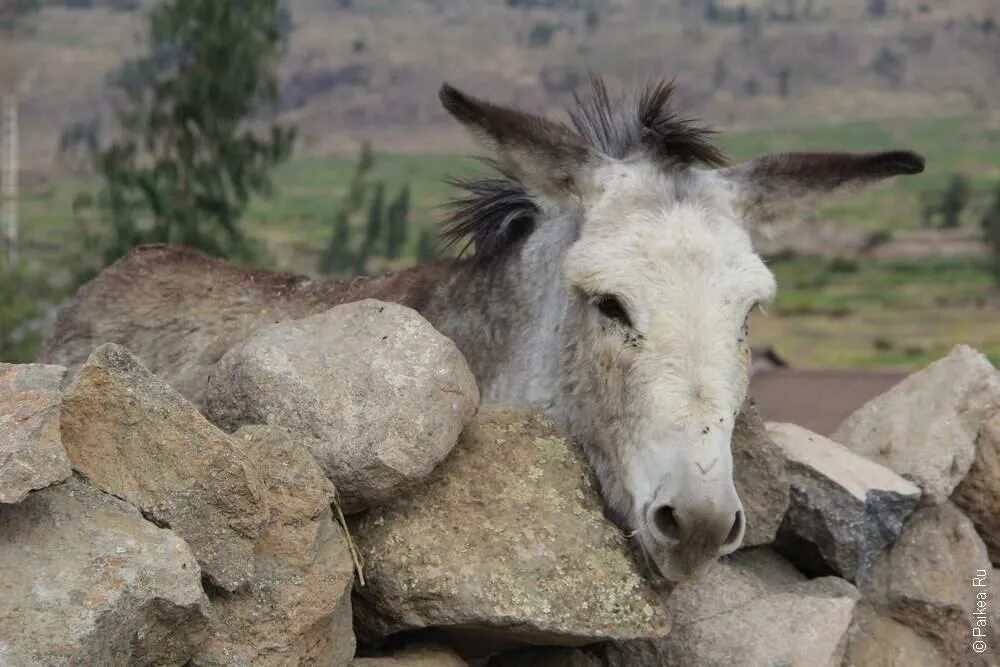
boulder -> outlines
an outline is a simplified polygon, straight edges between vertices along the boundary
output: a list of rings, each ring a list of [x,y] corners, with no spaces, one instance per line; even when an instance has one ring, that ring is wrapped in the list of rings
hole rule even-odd
[[[298,664],[349,665],[355,649],[351,615],[350,593],[354,577],[353,563],[342,528],[334,521],[330,507],[336,492],[298,437],[279,427],[251,426],[239,430],[235,436],[252,462],[263,474],[264,495],[269,511],[254,553],[254,577],[235,594],[212,595],[210,637],[192,665],[241,665],[270,666]]]
[[[910,518],[897,542],[874,563],[870,579],[862,588],[866,600],[875,606],[879,613],[888,616],[921,635],[934,638],[943,654],[956,663],[970,666],[990,664],[990,654],[976,655],[971,651],[975,588],[973,579],[979,572],[985,576],[990,573],[990,565],[985,547],[970,521],[949,502],[936,506],[920,509]],[[992,627],[988,627],[986,643],[995,649],[996,645]]]
[[[310,449],[337,488],[344,512],[354,512],[391,500],[417,486],[452,449],[464,424],[473,416],[480,400],[475,380],[458,348],[414,311],[401,305],[365,300],[336,307],[316,315],[263,327],[225,354],[215,370],[206,393],[206,415],[228,431],[249,423],[284,426],[310,436]]]
[[[732,437],[732,445],[734,472],[734,482],[745,511],[747,524],[743,546],[748,547],[769,544],[774,541],[776,534],[789,505],[789,484],[782,460],[781,451],[768,434],[763,421],[754,405],[748,401],[737,418]]]
[[[487,667],[523,667],[527,666],[536,667],[604,667],[605,663],[601,656],[591,651],[584,649],[557,647],[532,647],[494,655],[487,663]]]
[[[975,442],[981,423],[1000,408],[1000,375],[985,356],[969,347],[960,345],[955,347],[948,356],[911,375],[884,394],[874,399],[849,416],[831,437],[854,451],[883,465],[917,484],[933,503],[944,502],[970,469],[975,457]]]
[[[351,664],[355,667],[468,667],[468,663],[450,649],[438,647],[418,647],[397,652],[387,656],[355,659]]]
[[[1000,412],[998,412],[982,425],[976,443],[975,457],[968,473],[952,494],[952,502],[964,512],[973,522],[986,545],[993,564],[1000,564]]]
[[[989,598],[989,608],[992,613],[992,626],[995,640],[1000,633],[1000,569],[994,568],[990,574],[991,595]]]
[[[848,642],[843,667],[949,667],[953,664],[944,653],[939,641],[919,633],[877,610],[866,603],[857,606],[848,637]]]
[[[421,489],[360,517],[353,530],[363,559],[367,584],[355,593],[355,628],[369,641],[407,630],[434,628],[443,632],[476,633],[504,643],[580,645],[603,639],[655,638],[666,634],[670,623],[654,594],[640,575],[623,535],[602,516],[601,503],[580,450],[565,439],[549,419],[529,408],[484,407],[464,432],[456,448]]]
[[[199,567],[188,545],[171,531],[161,529],[145,520],[136,509],[76,479],[60,485],[31,493],[20,505],[0,505],[0,663],[13,666],[42,665],[160,666],[185,664],[205,637],[207,601],[201,587]]]
[[[190,403],[148,371],[124,348],[109,343],[96,349],[64,395],[61,416],[63,442],[73,466],[98,487],[135,505],[154,523],[174,530],[191,546],[204,573],[214,585],[230,592],[252,580],[255,544],[266,516],[260,475],[232,438],[207,422]]]
[[[603,664],[612,667],[660,667],[664,665],[682,665],[686,667],[719,667],[733,665],[744,667],[770,667],[774,665],[807,665],[811,667],[840,667],[847,634],[859,595],[856,589],[844,580],[832,577],[808,580],[779,556],[763,547],[739,552],[721,561],[701,579],[678,585],[665,601],[675,621],[671,633],[659,641],[614,642],[595,649]]]
[[[815,574],[835,573],[857,583],[867,575],[875,558],[900,535],[906,519],[916,508],[921,496],[920,488],[886,468],[852,452],[844,446],[793,424],[768,423],[768,432],[781,449],[791,483],[791,503],[778,534],[778,550],[802,570]]]
[[[36,364],[16,365],[0,363],[0,504],[21,502],[32,490],[43,488],[67,479],[71,473],[69,461],[61,443],[59,420],[61,385],[66,369],[62,367]]]

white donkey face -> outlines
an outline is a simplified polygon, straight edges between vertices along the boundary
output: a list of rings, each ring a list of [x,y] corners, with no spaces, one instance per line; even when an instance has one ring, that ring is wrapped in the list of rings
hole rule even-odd
[[[746,393],[748,358],[745,324],[750,309],[774,295],[774,279],[751,248],[747,227],[779,216],[803,200],[896,175],[922,172],[923,158],[906,150],[867,154],[797,153],[766,156],[732,167],[705,171],[697,166],[720,167],[726,160],[708,141],[708,132],[677,116],[670,104],[671,84],[656,84],[634,96],[612,101],[601,81],[595,81],[594,100],[580,103],[572,114],[573,127],[473,98],[445,84],[440,93],[445,108],[495,151],[499,166],[538,207],[537,226],[556,216],[577,221],[578,237],[565,255],[564,268],[570,298],[560,335],[564,338],[562,416],[597,470],[608,508],[636,534],[645,552],[667,578],[677,580],[699,573],[719,555],[739,547],[746,522],[734,487],[730,442],[734,419]],[[505,238],[508,217],[494,216],[500,229],[476,230],[488,238]]]
[[[570,409],[572,423],[585,423],[591,447],[602,451],[596,468],[610,504],[635,533],[643,549],[664,576],[676,580],[693,575],[717,557],[740,546],[746,523],[733,481],[731,438],[735,417],[746,396],[749,354],[746,326],[750,310],[774,297],[775,279],[751,247],[750,239],[726,195],[704,172],[686,171],[667,173],[648,161],[610,163],[595,170],[593,187],[587,189],[580,237],[567,254],[564,270],[580,314],[574,342],[564,370],[578,384],[595,388],[579,395]]]

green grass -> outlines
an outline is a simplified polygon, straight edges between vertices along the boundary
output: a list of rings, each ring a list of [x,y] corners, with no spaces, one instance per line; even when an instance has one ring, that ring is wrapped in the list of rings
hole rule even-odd
[[[964,342],[978,347],[995,359],[1000,359],[1000,304],[983,260],[931,260],[831,265],[815,261],[792,260],[773,263],[782,290],[768,317],[757,318],[755,341],[773,346],[796,365],[833,367],[918,366],[945,353],[953,344]],[[1000,130],[984,118],[958,118],[890,123],[855,123],[842,126],[755,132],[723,136],[719,142],[736,161],[762,153],[790,150],[877,150],[902,147],[916,150],[927,156],[928,168],[922,176],[895,179],[870,191],[853,193],[811,215],[868,230],[911,228],[919,226],[922,197],[942,190],[951,174],[960,172],[969,177],[975,197],[964,224],[975,224],[1000,178]],[[332,219],[346,191],[354,163],[354,156],[297,159],[275,172],[275,196],[251,203],[245,228],[266,247],[265,261],[271,267],[310,273],[330,236]],[[371,180],[385,180],[391,198],[403,183],[410,183],[412,196],[410,245],[415,244],[420,230],[437,225],[451,190],[444,179],[481,173],[484,168],[478,161],[449,155],[406,155],[378,154]],[[74,195],[91,184],[77,179],[31,189],[22,205],[24,252],[30,263],[47,268],[65,265],[80,248],[70,210]]]
[[[756,344],[772,346],[797,366],[826,367],[884,367],[917,368],[945,354],[959,342],[975,346],[993,359],[1000,359],[1000,296],[992,283],[987,259],[954,258],[899,261],[860,261],[854,271],[831,271],[831,264],[806,259],[777,261],[771,265],[779,284],[779,295],[767,314],[754,316],[752,337]]]
[[[974,225],[1000,178],[1000,130],[981,117],[897,122],[855,123],[832,127],[761,131],[720,136],[720,144],[737,161],[762,153],[793,150],[875,150],[899,147],[915,149],[928,157],[927,172],[917,177],[897,178],[868,191],[852,193],[813,213],[811,217],[836,220],[866,230],[912,228],[919,226],[922,196],[942,191],[952,173],[961,172],[970,178],[974,197],[964,223]],[[298,159],[280,168],[275,175],[274,197],[253,201],[247,215],[246,228],[271,251],[266,263],[295,271],[313,271],[317,257],[329,238],[331,221],[347,188],[354,164],[354,155]],[[378,153],[372,180],[385,180],[391,196],[405,181],[411,184],[413,201],[411,242],[415,242],[419,230],[437,224],[451,189],[444,183],[446,178],[483,172],[483,166],[471,158],[448,155],[399,155]],[[28,191],[23,207],[25,253],[46,260],[72,251],[74,232],[70,210],[73,196],[88,184],[77,179]]]

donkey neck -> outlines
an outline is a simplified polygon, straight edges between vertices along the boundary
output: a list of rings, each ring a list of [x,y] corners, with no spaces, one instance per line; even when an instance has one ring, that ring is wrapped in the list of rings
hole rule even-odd
[[[562,271],[563,257],[575,238],[577,225],[568,215],[539,221],[536,231],[502,257],[486,263],[471,260],[463,262],[447,281],[438,286],[422,313],[462,350],[479,382],[484,402],[535,405],[558,418],[560,410],[558,399],[561,394],[560,357],[569,300]]]

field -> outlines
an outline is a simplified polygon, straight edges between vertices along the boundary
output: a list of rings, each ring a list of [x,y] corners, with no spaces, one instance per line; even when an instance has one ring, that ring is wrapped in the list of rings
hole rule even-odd
[[[917,367],[942,354],[954,343],[968,342],[1000,360],[1000,297],[992,286],[987,262],[979,259],[826,262],[795,258],[771,261],[782,289],[769,314],[754,323],[754,343],[771,346],[796,366],[849,367]],[[954,172],[969,176],[974,194],[963,224],[975,225],[1000,180],[1000,122],[980,117],[917,121],[857,123],[839,126],[737,134],[720,137],[720,142],[735,160],[772,151],[818,149],[871,150],[902,146],[922,152],[928,159],[927,172],[919,177],[898,179],[865,193],[855,193],[811,215],[869,231],[917,227],[925,197],[940,192]],[[318,256],[330,237],[332,217],[346,191],[353,167],[354,156],[296,159],[277,171],[274,197],[253,202],[247,216],[247,228],[264,249],[262,262],[272,267],[314,273]],[[437,224],[450,191],[445,178],[472,174],[484,168],[471,158],[448,155],[377,154],[372,180],[385,181],[390,197],[404,182],[411,185],[413,196],[409,242],[415,245],[419,230]],[[65,181],[31,188],[23,205],[23,235],[27,260],[39,266],[66,266],[79,251],[71,211],[73,195],[94,185],[85,181]]]

